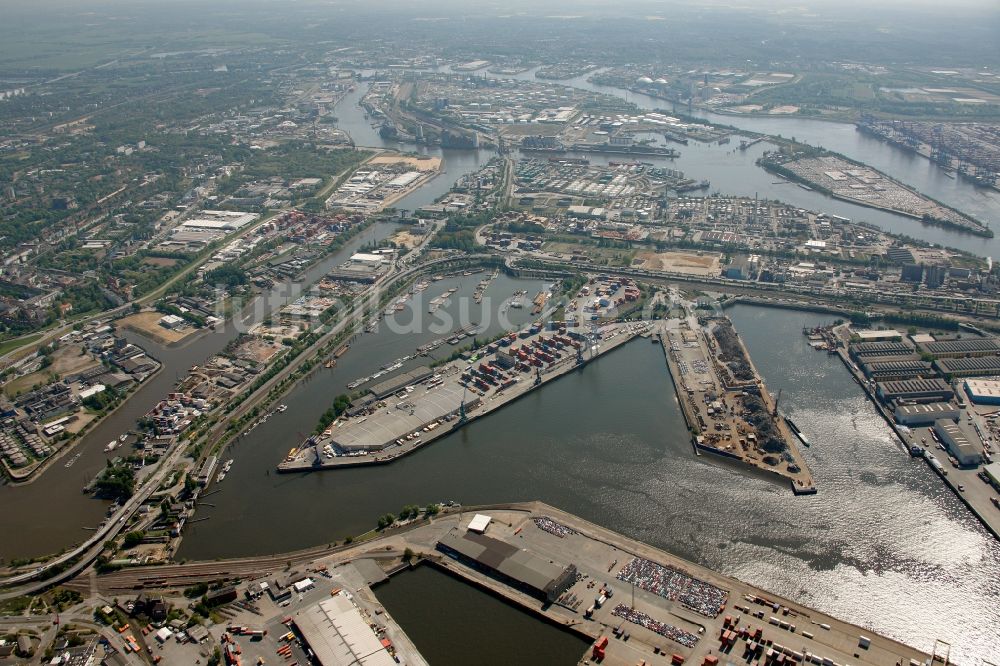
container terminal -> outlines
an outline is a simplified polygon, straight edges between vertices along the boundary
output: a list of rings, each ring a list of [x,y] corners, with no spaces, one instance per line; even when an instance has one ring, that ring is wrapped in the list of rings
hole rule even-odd
[[[166,640],[160,650],[167,663],[194,663],[195,651],[219,645],[229,664],[291,662],[341,666],[348,664],[426,664],[409,637],[378,601],[379,586],[393,584],[390,576],[413,566],[431,566],[500,598],[546,622],[583,637],[590,643],[577,663],[627,666],[747,664],[755,666],[814,664],[833,666],[925,666],[947,662],[947,657],[934,656],[647,545],[539,502],[471,507],[446,507],[437,516],[415,519],[360,543],[244,559],[132,568],[99,576],[80,584],[108,596],[141,587],[167,590],[224,578],[234,581],[216,612],[224,613],[229,622],[211,625],[201,646]],[[453,663],[474,663],[474,657],[456,653]],[[940,643],[928,637],[928,648],[937,649]],[[420,553],[410,561],[405,553]]]
[[[361,465],[385,464],[414,451],[472,420],[502,407],[532,390],[641,335],[649,335],[652,323],[619,323],[582,330],[553,322],[545,325],[536,324],[469,352],[468,357],[448,363],[435,370],[422,366],[386,379],[368,388],[366,397],[356,401],[355,406],[323,432],[308,439],[299,447],[291,450],[277,468],[278,472],[297,472]]]

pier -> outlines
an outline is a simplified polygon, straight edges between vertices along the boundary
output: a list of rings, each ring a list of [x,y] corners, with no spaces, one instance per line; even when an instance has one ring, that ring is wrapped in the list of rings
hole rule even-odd
[[[539,387],[581,367],[591,360],[616,348],[638,336],[648,334],[649,323],[609,324],[596,332],[596,337],[574,331],[543,329],[537,325],[470,352],[468,359],[460,359],[373,394],[364,407],[350,416],[339,419],[324,432],[309,439],[277,465],[277,471],[286,473],[390,463],[425,446],[471,421],[497,410]],[[391,384],[394,378],[389,377],[383,384]]]
[[[849,664],[872,666],[929,662],[929,654],[812,608],[712,570],[540,502],[528,502],[466,507],[445,507],[440,514],[408,520],[359,542],[250,558],[131,568],[98,576],[94,582],[82,577],[69,584],[74,589],[94,586],[108,595],[140,585],[150,588],[180,588],[225,577],[236,582],[237,594],[254,593],[255,613],[239,616],[269,629],[264,636],[241,644],[247,654],[269,655],[282,646],[282,623],[302,617],[311,608],[347,587],[374,616],[381,616],[377,586],[407,566],[432,566],[528,612],[536,618],[581,636],[592,643],[579,661],[598,659],[608,666],[679,663],[700,665],[731,662],[770,663],[780,654],[784,663]],[[323,640],[317,627],[298,626],[306,640]],[[391,643],[411,647],[400,626]],[[261,579],[275,586],[273,595],[259,593]],[[408,663],[423,663],[411,648]],[[420,553],[416,561],[406,560],[405,552]],[[301,593],[286,594],[297,583]],[[209,631],[224,632],[222,624]]]
[[[707,453],[735,460],[788,481],[796,495],[809,495],[817,492],[811,473],[795,443],[796,439],[785,420],[779,415],[777,401],[770,395],[741,340],[732,331],[732,349],[722,350],[716,336],[707,332],[710,325],[722,337],[722,329],[733,331],[728,318],[710,318],[705,323],[693,317],[659,322],[656,331],[684,418],[692,437],[692,444],[696,454]],[[763,422],[755,426],[746,419],[755,408]],[[742,377],[734,376],[733,366],[739,368]]]

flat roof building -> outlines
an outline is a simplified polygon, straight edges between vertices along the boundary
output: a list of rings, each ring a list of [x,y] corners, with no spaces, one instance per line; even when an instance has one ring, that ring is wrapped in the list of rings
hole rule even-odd
[[[410,371],[395,376],[376,384],[369,388],[369,392],[378,399],[380,399],[393,394],[407,386],[418,383],[430,377],[434,374],[433,370],[427,366],[420,366]]]
[[[995,487],[1000,488],[1000,462],[993,462],[984,466],[983,470],[987,475],[991,482]]]
[[[1000,375],[1000,355],[937,359],[935,362],[935,366],[941,374],[953,377],[993,375]]]
[[[978,465],[982,458],[981,454],[982,448],[977,436],[968,431],[959,424],[946,420],[940,420],[934,423],[934,429],[946,447],[950,455],[954,457],[962,467],[972,467]]]
[[[396,662],[389,653],[387,647],[374,632],[360,611],[344,593],[341,592],[293,615],[293,621],[321,666],[395,666]]]
[[[241,228],[260,217],[255,213],[228,211],[204,210],[196,217],[182,223],[181,226],[187,229],[198,229],[232,231]]]
[[[991,404],[995,405],[1000,404],[1000,380],[996,379],[966,379],[963,383],[963,387],[970,400],[976,404]]]
[[[851,335],[859,338],[863,342],[886,341],[900,340],[904,337],[902,333],[893,329],[878,330],[868,329],[855,329],[851,328]]]
[[[862,343],[851,344],[849,350],[851,355],[857,358],[861,357],[870,356],[874,357],[912,355],[914,351],[911,347],[901,342],[860,342]]]
[[[906,379],[918,377],[929,377],[935,375],[931,363],[915,359],[905,360],[866,360],[861,363],[862,370],[866,376],[877,381],[884,381]]]
[[[969,356],[983,356],[1000,354],[1000,343],[994,338],[984,337],[966,338],[931,342],[920,345],[922,350],[933,355],[938,358]]]
[[[476,514],[470,522],[468,526],[468,530],[480,534],[485,533],[491,520],[490,516],[482,514]]]
[[[881,382],[877,382],[877,395],[885,402],[902,399],[932,401],[948,401],[953,398],[954,393],[950,385],[942,379],[938,378],[914,379]]]
[[[573,564],[562,566],[504,541],[469,531],[462,532],[455,527],[436,544],[438,550],[466,564],[484,572],[538,599],[550,602],[555,600],[575,583],[577,570]]]
[[[930,402],[932,403],[902,404],[895,406],[894,415],[898,423],[909,426],[931,425],[939,420],[957,420],[960,416],[960,410],[956,404],[949,402]]]

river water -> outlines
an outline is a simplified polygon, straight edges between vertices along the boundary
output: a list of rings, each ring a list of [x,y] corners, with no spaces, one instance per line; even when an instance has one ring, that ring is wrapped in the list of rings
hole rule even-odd
[[[897,148],[856,130],[853,125],[805,118],[783,117],[749,117],[698,110],[687,111],[687,107],[664,100],[614,87],[596,85],[587,81],[589,74],[561,82],[572,87],[623,97],[643,110],[664,109],[673,110],[747,131],[789,138],[835,151],[876,168],[925,194],[994,226],[1000,223],[1000,191],[977,187],[962,179],[949,177],[944,170],[925,158]],[[729,154],[725,161],[717,157],[720,151],[691,142],[686,146],[680,146],[681,158],[675,162],[691,178],[712,180],[713,189],[726,194],[758,195],[785,201],[820,212],[828,212],[875,224],[889,231],[904,234],[929,242],[962,249],[983,256],[1000,256],[1000,227],[993,229],[998,235],[991,239],[985,239],[958,231],[924,224],[916,220],[843,202],[816,192],[810,192],[790,184],[770,185],[779,180],[755,165],[754,161],[768,146],[759,143],[740,160],[740,151],[730,144],[723,146],[722,154]],[[534,79],[534,69],[513,78]]]
[[[409,504],[449,500],[471,503],[540,499],[608,527],[923,648],[939,637],[953,643],[953,654],[968,664],[973,656],[1000,661],[1000,547],[925,466],[902,453],[888,429],[837,359],[810,350],[800,328],[824,321],[821,315],[738,305],[730,313],[771,389],[784,388],[783,403],[815,444],[804,452],[819,484],[819,495],[795,499],[787,488],[718,460],[693,455],[660,349],[645,342],[634,342],[389,466],[281,476],[271,470],[289,448],[298,444],[343,385],[438,335],[434,331],[401,335],[386,328],[359,338],[333,371],[322,369],[287,396],[288,409],[233,445],[234,469],[198,516],[209,519],[190,527],[179,555],[190,558],[226,557],[291,549],[343,538],[370,529],[378,515]],[[52,550],[80,538],[79,525],[98,521],[101,503],[81,500],[78,488],[103,462],[103,443],[129,426],[122,410],[84,443],[84,457],[65,473],[60,463],[38,483],[21,488],[0,488],[0,529],[19,538],[0,540],[0,549],[15,554]],[[687,146],[689,176],[738,187],[756,171],[751,155]],[[141,414],[163,394],[177,373],[222,347],[227,337],[222,331],[181,349],[152,351],[169,362],[158,391],[149,383],[132,409]],[[430,182],[441,193],[458,175],[490,157],[485,151],[445,152],[448,175]],[[490,313],[515,289],[536,290],[542,283],[500,277],[490,289]],[[343,126],[375,133],[346,99],[337,109]],[[433,283],[423,296],[430,299],[454,283],[468,293],[481,276]],[[811,202],[798,205],[831,211],[828,199],[794,188]],[[399,207],[418,206],[434,198],[423,189]],[[900,218],[912,234],[939,231]],[[920,171],[919,159],[898,168]],[[963,236],[943,231],[954,246]],[[392,227],[380,225],[374,233],[384,237]],[[905,173],[884,169],[907,183]],[[793,190],[777,186],[784,199]],[[702,162],[707,173],[693,171]]]
[[[270,291],[255,298],[247,305],[241,320],[245,325],[238,328],[231,322],[215,330],[203,332],[175,347],[163,346],[134,332],[124,331],[125,337],[144,348],[163,363],[165,369],[145,383],[116,411],[90,432],[68,453],[54,464],[32,483],[21,485],[0,485],[0,533],[19,535],[17,539],[0,539],[0,558],[9,559],[42,555],[62,550],[85,540],[89,535],[86,529],[96,527],[104,516],[108,503],[91,499],[80,491],[116,453],[108,454],[103,450],[107,443],[135,426],[137,420],[172,390],[177,380],[185,375],[191,366],[203,363],[207,358],[221,350],[242,331],[301,295],[303,289],[350,256],[360,245],[388,237],[399,227],[395,224],[381,223],[366,230],[340,250],[320,262],[306,273],[301,284],[289,282],[279,283]]]
[[[825,320],[821,315],[740,305],[730,312],[771,389],[783,388],[783,405],[815,444],[804,452],[818,482],[819,495],[796,499],[785,485],[755,476],[728,462],[693,454],[659,347],[636,341],[391,465],[298,475],[276,475],[269,470],[298,439],[289,422],[308,430],[315,422],[298,414],[318,410],[316,393],[330,398],[339,387],[305,383],[288,398],[289,408],[233,448],[234,469],[198,515],[210,520],[190,526],[179,556],[197,559],[266,553],[328,542],[370,529],[377,516],[409,504],[453,500],[467,504],[540,499],[625,534],[928,650],[934,637],[951,641],[954,656],[999,656],[1000,547],[923,463],[910,459],[892,439],[891,432],[836,358],[811,350],[799,330]],[[373,345],[395,345],[381,340],[382,332],[369,336]],[[385,349],[391,358],[407,345]],[[244,492],[255,487],[252,501]]]

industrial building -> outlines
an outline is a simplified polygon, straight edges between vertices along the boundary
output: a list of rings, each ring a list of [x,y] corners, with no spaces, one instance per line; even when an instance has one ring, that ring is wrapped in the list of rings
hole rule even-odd
[[[963,387],[970,400],[976,404],[985,404],[1000,405],[1000,380],[994,379],[968,379],[963,382]]]
[[[436,544],[438,550],[476,569],[484,572],[511,586],[545,602],[553,602],[576,582],[577,568],[571,564],[564,567],[504,541],[470,531],[461,531],[455,527]]]
[[[954,393],[950,385],[942,379],[938,378],[915,379],[881,382],[877,383],[877,393],[880,399],[885,402],[902,399],[911,400],[936,401],[948,401],[953,398]]]
[[[481,398],[477,395],[466,395],[466,389],[454,378],[448,378],[440,385],[432,388],[422,385],[406,397],[388,400],[389,406],[386,411],[378,410],[365,417],[354,419],[332,430],[330,444],[341,452],[352,453],[370,453],[379,451],[395,443],[397,439],[423,436],[423,429],[432,423],[446,417],[452,419],[457,416],[464,397],[467,411],[472,411],[480,404]],[[372,388],[387,397],[399,390],[418,381],[413,373],[405,374]],[[395,391],[384,393],[394,387]]]
[[[903,356],[911,356],[915,351],[907,345],[901,342],[861,342],[850,346],[850,353],[853,358],[874,357]]]
[[[241,228],[257,219],[259,215],[255,213],[232,211],[203,210],[197,217],[184,221],[181,226],[188,229],[233,231]]]
[[[212,455],[207,457],[198,471],[195,478],[198,484],[205,487],[211,479],[217,465],[218,460],[217,456]]]
[[[920,345],[922,350],[933,355],[938,358],[950,358],[968,356],[986,356],[1000,354],[1000,343],[994,338],[965,338],[932,342]]]
[[[947,449],[949,454],[955,458],[961,467],[972,467],[977,465],[982,459],[981,455],[982,449],[977,437],[957,423],[946,420],[935,421],[934,429]],[[973,442],[979,443],[978,448]]]
[[[960,409],[952,402],[932,402],[930,403],[906,404],[897,405],[894,411],[895,418],[898,423],[908,426],[921,426],[930,425],[940,420],[957,420],[960,416]]]
[[[374,632],[360,611],[343,591],[332,596],[293,615],[293,621],[315,656],[315,661],[322,666],[395,666],[396,662],[389,653],[386,645]]]
[[[1000,355],[937,359],[935,366],[940,373],[952,377],[978,376],[989,375],[1000,375]]]
[[[895,341],[903,339],[903,334],[897,330],[891,329],[878,330],[868,329],[855,329],[851,328],[851,336],[859,338],[863,342]]]
[[[328,277],[334,280],[340,280],[363,283],[373,283],[388,271],[392,255],[367,253],[355,253],[350,259],[329,272]]]
[[[990,481],[991,485],[997,488],[1000,488],[1000,462],[993,462],[983,467],[983,469]]]
[[[370,387],[369,391],[376,399],[381,399],[393,394],[407,386],[415,384],[431,377],[434,373],[428,366],[419,366],[413,370],[397,375]]]
[[[890,360],[881,359],[864,360],[861,364],[861,368],[866,376],[877,381],[899,380],[922,377],[930,377],[935,374],[930,363],[915,358],[899,360],[894,359]]]

